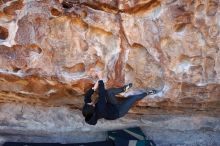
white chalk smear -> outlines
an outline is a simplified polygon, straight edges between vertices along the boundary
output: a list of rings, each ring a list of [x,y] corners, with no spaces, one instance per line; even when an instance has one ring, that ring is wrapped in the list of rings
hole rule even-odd
[[[46,95],[49,96],[51,95],[49,94],[56,93],[56,90],[54,89],[50,89],[47,93],[46,91]]]
[[[18,29],[17,23],[14,21],[9,22],[11,23],[7,23],[7,25],[3,25],[8,29],[8,34],[9,34],[8,38],[6,40],[2,40],[1,39],[0,44],[10,47],[11,47],[16,44],[15,39],[14,41],[16,34],[16,33]]]
[[[183,61],[185,62],[182,62],[178,64],[173,68],[172,67],[172,72],[173,70],[176,74],[181,73],[187,72],[192,65],[187,61]]]
[[[9,70],[0,69],[0,73],[7,74],[11,74],[16,76],[23,77],[25,76],[25,72],[24,74],[20,69],[18,72],[9,71]]]
[[[62,71],[62,72],[57,75],[58,76],[63,79],[62,80],[62,81],[67,82],[78,80],[79,80],[85,77],[85,73],[79,72],[81,73],[70,73]]]

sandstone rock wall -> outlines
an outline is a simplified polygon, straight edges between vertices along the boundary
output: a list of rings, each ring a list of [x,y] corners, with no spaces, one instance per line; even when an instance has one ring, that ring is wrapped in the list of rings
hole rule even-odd
[[[37,1],[31,0],[2,0],[0,3],[0,80],[0,99],[1,103],[13,102],[47,106],[68,106],[74,108],[80,108],[82,105],[82,97],[85,92],[95,81],[91,74],[91,69],[99,69],[104,70],[104,76],[107,83],[107,87],[117,86],[121,86],[126,83],[130,82],[134,83],[133,91],[155,88],[161,91],[157,94],[146,98],[138,103],[137,106],[175,109],[176,108],[219,111],[220,99],[219,100],[220,90],[220,67],[219,58],[220,36],[219,32],[220,26],[220,8],[218,0],[141,0],[119,1],[113,0],[109,1],[99,0],[95,1],[87,0],[80,0],[76,1],[66,0],[41,0]]]
[[[103,131],[132,126],[141,126],[146,135],[153,138],[157,145],[166,146],[170,145],[193,146],[201,145],[214,146],[220,145],[220,128],[219,124],[220,118],[220,50],[220,7],[219,0],[0,0],[0,139],[0,145],[6,141],[47,142],[59,142],[66,143],[104,140],[106,136]],[[148,96],[136,104],[125,117],[112,122],[101,119],[96,126],[86,125],[79,109],[81,109],[83,102],[82,98],[86,90],[93,86],[96,80],[92,75],[92,69],[104,71],[104,78],[108,88],[121,86],[132,81],[134,86],[132,90],[124,95],[132,94],[152,88],[160,90],[156,95]]]

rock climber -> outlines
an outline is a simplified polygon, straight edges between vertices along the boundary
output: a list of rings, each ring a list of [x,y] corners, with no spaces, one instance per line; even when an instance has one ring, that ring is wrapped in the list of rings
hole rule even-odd
[[[124,116],[129,110],[135,102],[142,99],[146,96],[149,95],[156,94],[157,90],[152,90],[135,95],[131,95],[126,98],[121,102],[118,102],[116,95],[120,93],[125,92],[130,88],[132,87],[132,83],[130,83],[120,88],[113,88],[106,90],[105,87],[102,77],[102,72],[99,71],[97,74],[99,80],[95,83],[94,87],[93,87],[86,92],[84,99],[84,105],[82,111],[82,113],[85,118],[85,122],[91,125],[95,125],[99,119],[103,118],[109,120],[114,120]],[[97,91],[99,96],[97,102],[97,103],[92,102],[91,98],[92,94],[96,91]]]

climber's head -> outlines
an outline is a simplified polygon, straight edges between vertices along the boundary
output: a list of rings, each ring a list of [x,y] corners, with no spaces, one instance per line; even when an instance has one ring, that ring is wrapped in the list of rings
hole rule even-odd
[[[86,121],[89,121],[93,115],[93,114],[95,110],[95,108],[94,104],[88,103],[84,105],[82,111],[83,116],[84,116]]]

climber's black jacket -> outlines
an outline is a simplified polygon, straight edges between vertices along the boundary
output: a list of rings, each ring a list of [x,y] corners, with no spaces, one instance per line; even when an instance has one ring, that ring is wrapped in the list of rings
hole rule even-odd
[[[109,120],[113,120],[119,118],[119,114],[118,110],[117,105],[107,102],[107,95],[108,97],[107,91],[104,86],[104,82],[101,80],[99,80],[98,83],[99,83],[98,87],[98,91],[99,97],[97,103],[95,105],[95,112],[94,112],[92,117],[89,119],[86,118],[85,120],[88,124],[93,125],[95,125],[97,122],[97,120],[103,118]],[[85,95],[84,99],[84,103],[86,104],[91,102],[91,97],[94,92],[94,90],[93,89],[89,89]]]

